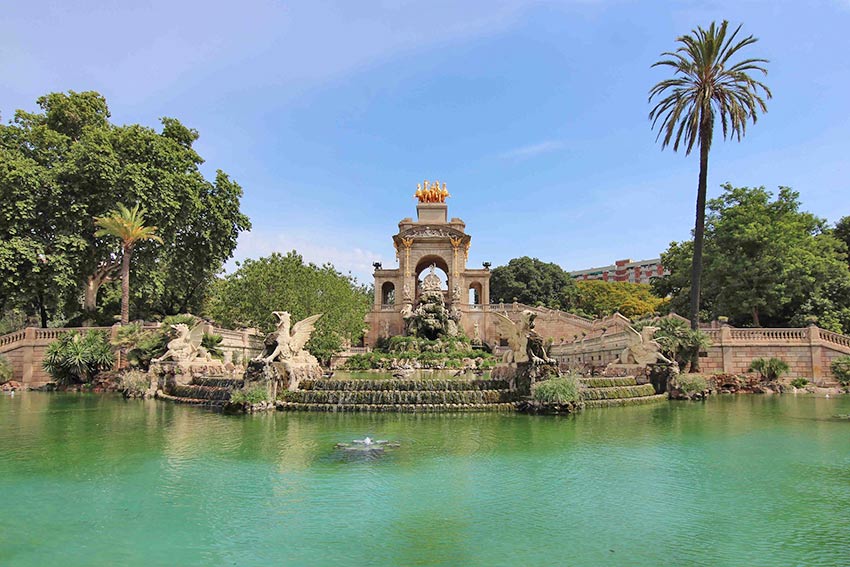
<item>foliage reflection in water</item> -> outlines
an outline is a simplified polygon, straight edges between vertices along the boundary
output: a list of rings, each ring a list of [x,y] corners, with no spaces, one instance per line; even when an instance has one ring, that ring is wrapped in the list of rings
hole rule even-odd
[[[850,556],[850,438],[847,422],[833,417],[850,413],[850,397],[740,396],[696,404],[678,403],[588,411],[565,419],[505,414],[408,415],[286,414],[231,416],[155,401],[127,401],[111,396],[25,393],[0,400],[0,565],[44,565],[60,559],[64,565],[243,564],[568,564],[837,565]],[[401,445],[378,459],[343,460],[334,445],[342,440],[361,439],[366,431],[374,439],[389,439]]]

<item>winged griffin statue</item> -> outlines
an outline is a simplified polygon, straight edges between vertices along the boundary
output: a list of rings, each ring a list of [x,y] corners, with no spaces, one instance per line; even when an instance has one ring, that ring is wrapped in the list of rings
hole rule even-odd
[[[506,316],[496,312],[494,321],[500,335],[508,341],[510,350],[504,354],[503,362],[508,363],[512,362],[521,363],[530,361],[534,364],[549,364],[554,362],[545,352],[542,338],[534,329],[534,321],[536,314],[529,310],[523,310],[519,324],[514,322]]]
[[[199,322],[190,329],[188,325],[181,323],[170,326],[177,332],[178,336],[167,344],[167,352],[161,357],[151,362],[162,362],[168,360],[180,363],[197,361],[210,362],[212,358],[206,349],[201,344],[204,333],[204,322]]]
[[[629,342],[619,356],[619,363],[625,365],[638,365],[645,366],[649,364],[654,364],[658,362],[674,363],[659,352],[661,347],[653,338],[657,328],[649,326],[645,327],[639,332],[629,325],[626,325],[626,331]]]
[[[283,311],[273,311],[278,320],[276,330],[268,335],[266,339],[264,352],[254,360],[270,363],[276,361],[285,361],[309,356],[303,348],[309,340],[315,328],[315,323],[323,314],[313,315],[297,323],[290,328],[291,316],[289,312]]]

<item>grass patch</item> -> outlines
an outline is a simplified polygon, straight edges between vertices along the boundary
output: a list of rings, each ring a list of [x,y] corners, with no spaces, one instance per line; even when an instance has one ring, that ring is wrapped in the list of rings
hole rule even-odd
[[[675,381],[678,388],[687,394],[693,394],[701,392],[708,389],[708,382],[705,376],[698,374],[680,374],[676,377]]]
[[[580,390],[580,383],[578,377],[572,374],[559,378],[555,378],[534,384],[532,387],[532,399],[539,402],[555,404],[579,403],[581,399]]]
[[[261,383],[256,383],[239,390],[234,390],[231,394],[230,401],[233,403],[240,403],[255,404],[267,401],[269,400],[268,390],[265,384]]]

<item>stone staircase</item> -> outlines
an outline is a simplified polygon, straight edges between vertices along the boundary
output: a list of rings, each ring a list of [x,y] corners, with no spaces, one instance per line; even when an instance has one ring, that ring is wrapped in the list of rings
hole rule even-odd
[[[292,411],[348,412],[393,412],[416,413],[453,412],[514,411],[515,394],[510,391],[507,381],[487,379],[399,379],[362,380],[358,379],[338,380],[331,379],[315,380],[303,380],[296,391],[284,393],[283,400],[277,402],[277,409]]]
[[[188,385],[172,385],[156,395],[160,398],[176,402],[211,407],[221,407],[230,400],[231,392],[235,389],[242,388],[244,383],[242,379],[219,377],[194,377]]]
[[[588,377],[580,380],[584,387],[582,393],[586,408],[638,405],[667,400],[667,393],[657,394],[652,384],[637,384],[635,377]]]

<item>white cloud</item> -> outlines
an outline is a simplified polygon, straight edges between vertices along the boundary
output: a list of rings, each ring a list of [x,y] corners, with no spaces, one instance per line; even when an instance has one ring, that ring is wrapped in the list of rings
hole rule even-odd
[[[537,156],[542,154],[554,152],[562,149],[566,146],[562,141],[554,140],[549,140],[538,143],[519,147],[500,154],[501,159],[525,159]]]

